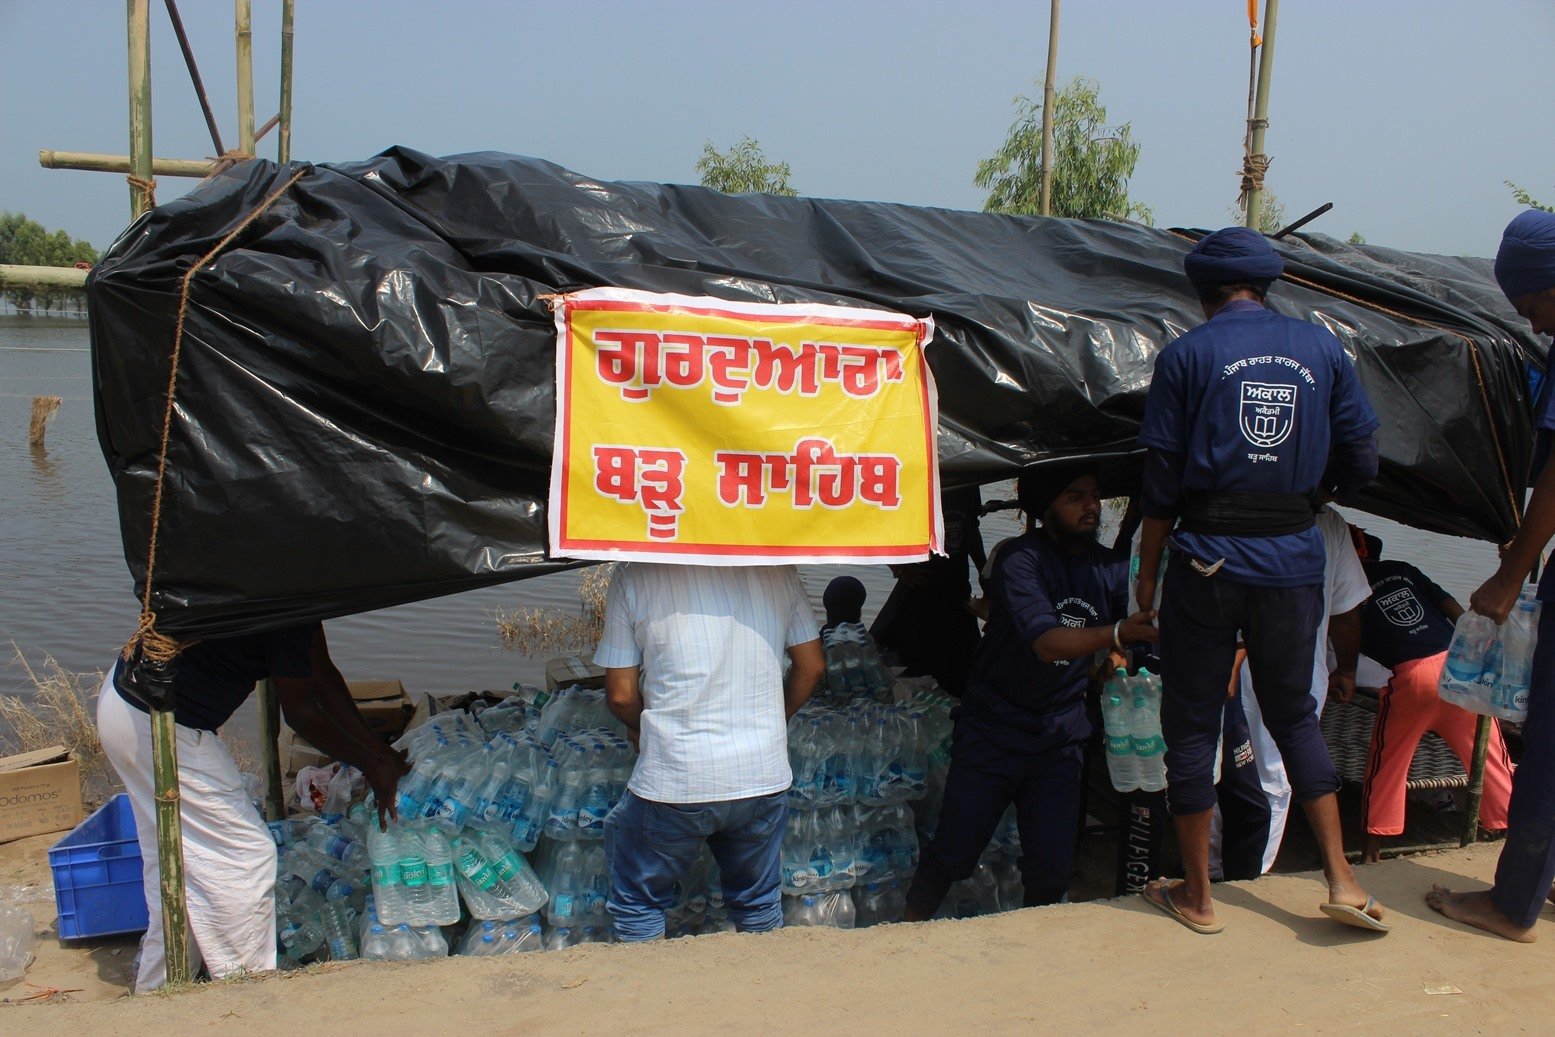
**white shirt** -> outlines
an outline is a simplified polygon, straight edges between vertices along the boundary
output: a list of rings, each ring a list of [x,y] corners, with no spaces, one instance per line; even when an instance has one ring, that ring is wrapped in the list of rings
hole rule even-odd
[[[718,802],[772,794],[791,785],[783,694],[783,661],[786,648],[818,639],[818,625],[795,567],[774,567],[665,565],[636,562],[618,565],[607,594],[604,634],[593,661],[609,669],[642,665],[644,709],[641,720],[640,757],[628,787],[642,799],[668,803]]]

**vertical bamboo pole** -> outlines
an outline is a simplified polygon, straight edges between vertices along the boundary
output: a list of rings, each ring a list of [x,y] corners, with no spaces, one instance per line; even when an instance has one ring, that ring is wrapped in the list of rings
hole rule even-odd
[[[246,156],[252,157],[255,153],[255,133],[252,52],[252,31],[251,0],[235,0],[236,38],[237,97],[239,124],[239,150]]]
[[[180,802],[175,721],[171,710],[153,709],[150,716],[160,889],[164,931],[167,982],[171,987],[190,981],[184,889]],[[152,131],[150,66],[149,0],[127,0],[127,23],[132,214],[137,218],[154,205],[152,178]]]
[[[1050,215],[1051,203],[1053,131],[1053,118],[1060,5],[1060,0],[1050,0],[1050,27],[1047,62],[1044,85],[1043,130],[1041,157],[1041,188],[1040,211],[1043,216]]]
[[[1268,122],[1268,105],[1274,53],[1278,0],[1265,0],[1263,35],[1263,42],[1260,50],[1254,115],[1251,132],[1251,154],[1258,157],[1264,154],[1265,138]],[[1260,226],[1263,190],[1260,184],[1248,192],[1245,220],[1245,226],[1256,229]]]
[[[281,821],[285,815],[283,777],[278,751],[279,725],[279,705],[272,679],[267,677],[259,682],[258,691],[260,751],[264,786],[264,812],[266,821]]]
[[[280,68],[280,91],[278,141],[278,162],[285,165],[290,159],[291,143],[294,23],[295,0],[282,0],[282,26]]]
[[[1481,715],[1478,719],[1474,752],[1469,773],[1469,779],[1465,828],[1460,841],[1460,846],[1467,846],[1477,840],[1485,770],[1491,731],[1491,718]]]
[[[149,0],[127,0],[127,33],[130,151],[130,198],[133,218],[137,218],[153,206],[154,198],[150,184],[152,180],[152,135],[149,12]]]
[[[152,708],[151,713],[151,735],[153,759],[160,891],[162,904],[167,984],[173,986],[188,983],[191,978],[187,941],[183,856],[181,833],[181,795],[179,782],[175,719],[172,710]]]

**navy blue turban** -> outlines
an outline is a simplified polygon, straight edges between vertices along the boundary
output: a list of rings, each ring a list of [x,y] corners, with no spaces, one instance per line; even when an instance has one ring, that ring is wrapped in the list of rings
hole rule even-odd
[[[1264,290],[1283,273],[1283,262],[1263,234],[1246,227],[1231,227],[1214,232],[1201,239],[1184,259],[1185,273],[1197,291],[1223,284],[1252,284]]]
[[[1528,210],[1515,217],[1506,227],[1494,264],[1494,273],[1497,281],[1508,300],[1514,300],[1555,287],[1555,214],[1537,210]]]

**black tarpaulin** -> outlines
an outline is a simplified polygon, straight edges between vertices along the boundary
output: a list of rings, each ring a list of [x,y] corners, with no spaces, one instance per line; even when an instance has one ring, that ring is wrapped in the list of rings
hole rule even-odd
[[[126,557],[136,582],[142,581],[181,276],[297,170],[305,175],[193,279],[177,382],[152,601],[163,634],[206,637],[362,611],[552,571],[544,527],[553,420],[554,329],[545,295],[603,285],[741,300],[856,304],[934,318],[938,332],[927,352],[940,398],[939,451],[945,485],[991,482],[1044,459],[1131,451],[1156,353],[1202,317],[1180,268],[1196,235],[1110,222],[1023,218],[875,203],[719,193],[698,187],[598,182],[543,161],[486,153],[439,159],[399,148],[362,163],[309,167],[250,161],[145,215],[114,244],[88,282],[100,439],[115,480]],[[1420,528],[1500,541],[1510,536],[1532,442],[1524,361],[1543,367],[1543,351],[1496,292],[1487,261],[1421,256],[1315,238],[1279,243],[1289,273],[1270,293],[1275,309],[1328,326],[1344,343],[1381,418],[1382,475],[1357,506]]]

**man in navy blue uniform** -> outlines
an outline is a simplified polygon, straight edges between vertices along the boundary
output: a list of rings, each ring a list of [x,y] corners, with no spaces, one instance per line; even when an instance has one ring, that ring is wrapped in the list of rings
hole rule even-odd
[[[1459,893],[1438,885],[1426,897],[1430,906],[1448,917],[1517,942],[1533,942],[1533,928],[1555,877],[1555,605],[1555,570],[1546,565],[1537,593],[1543,603],[1534,658],[1527,719],[1522,726],[1523,755],[1513,777],[1506,838],[1491,891]],[[1517,534],[1504,550],[1498,571],[1471,596],[1470,608],[1501,624],[1515,604],[1521,587],[1555,532],[1555,467],[1548,464],[1555,425],[1555,395],[1546,376],[1533,410],[1536,441],[1531,476],[1533,490]],[[1555,334],[1555,214],[1529,209],[1507,225],[1495,262],[1495,275],[1504,294],[1537,335]]]
[[[1378,461],[1373,436],[1378,424],[1350,362],[1334,335],[1315,325],[1274,313],[1263,305],[1268,288],[1283,272],[1283,262],[1260,233],[1237,226],[1208,235],[1185,257],[1185,268],[1208,321],[1167,346],[1157,359],[1140,437],[1146,456],[1138,601],[1154,601],[1162,548],[1169,532],[1173,551],[1161,600],[1162,728],[1167,747],[1168,805],[1178,833],[1186,880],[1153,882],[1144,892],[1150,902],[1198,933],[1221,932],[1210,895],[1209,836],[1214,798],[1213,761],[1240,631],[1264,716],[1319,843],[1330,895],[1323,911],[1343,923],[1384,931],[1383,911],[1362,889],[1344,855],[1337,803],[1338,776],[1320,732],[1310,684],[1317,632],[1323,612],[1324,547],[1314,517],[1324,493],[1341,500],[1373,479]],[[1332,679],[1341,692],[1353,690],[1354,672],[1336,671]]]
[[[1028,521],[1028,532],[1004,544],[993,564],[988,625],[973,659],[962,704],[956,708],[951,762],[937,829],[906,896],[906,921],[932,918],[953,882],[970,877],[1011,801],[1015,804],[1023,856],[1020,862],[1026,906],[1056,903],[1065,896],[1073,868],[1082,776],[1083,747],[1093,730],[1085,705],[1085,692],[1097,654],[1156,639],[1152,612],[1127,615],[1126,556],[1096,543],[1100,514],[1099,482],[1091,465],[1068,463],[1029,470],[1018,481],[1017,494]]]

